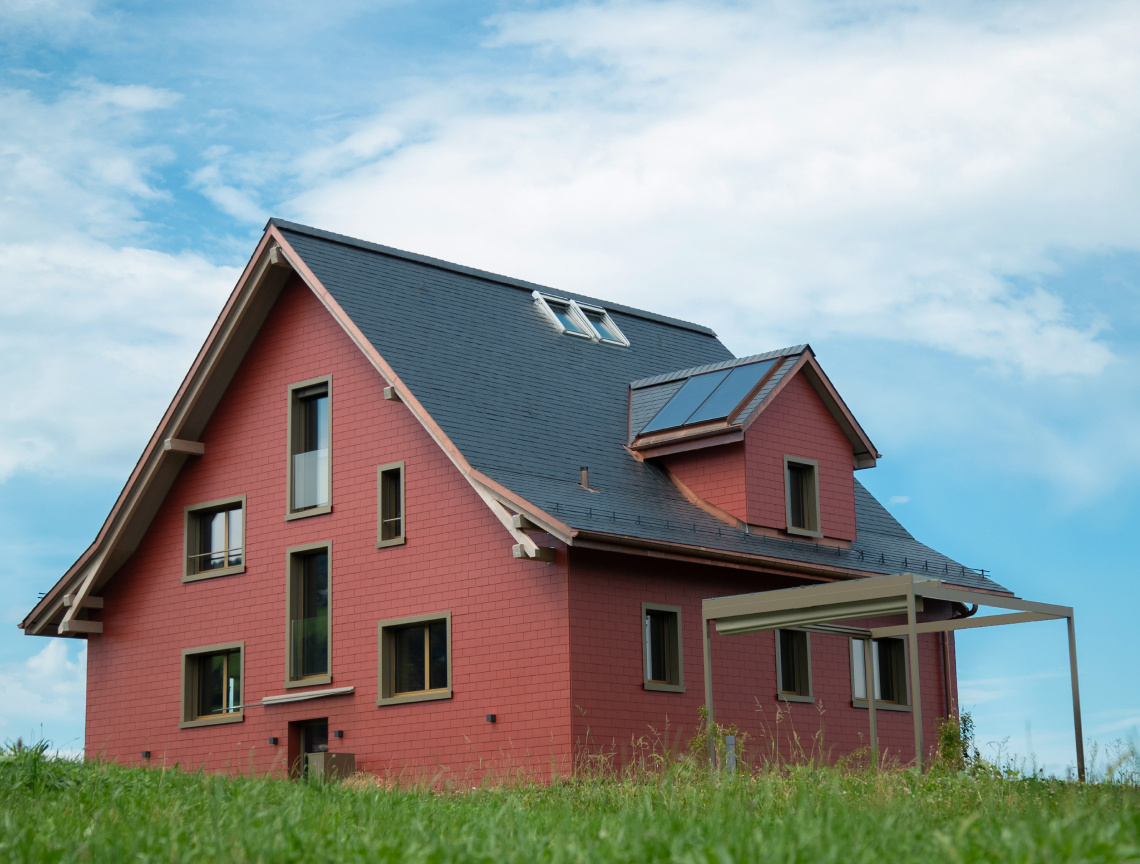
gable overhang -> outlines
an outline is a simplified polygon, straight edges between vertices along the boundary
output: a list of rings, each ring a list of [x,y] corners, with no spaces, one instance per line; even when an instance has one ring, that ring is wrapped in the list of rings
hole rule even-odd
[[[102,632],[102,622],[87,619],[88,610],[103,606],[95,595],[134,553],[187,459],[204,454],[199,437],[289,278],[296,273],[363,353],[496,516],[515,541],[515,557],[545,558],[537,543],[515,525],[519,514],[567,544],[576,532],[562,522],[473,468],[272,223],[270,223],[99,531],[95,540],[18,625],[26,635],[84,637]]]

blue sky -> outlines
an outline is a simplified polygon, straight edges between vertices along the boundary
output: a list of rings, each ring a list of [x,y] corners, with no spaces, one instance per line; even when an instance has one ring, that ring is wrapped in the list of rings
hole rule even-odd
[[[1140,723],[1140,648],[1132,618],[1140,598],[1134,541],[1140,513],[1140,147],[1140,12],[1134,4],[773,2],[257,3],[162,4],[0,0],[0,361],[5,365],[0,418],[0,616],[0,739],[43,734],[65,749],[82,742],[83,643],[23,638],[14,625],[90,542],[271,214],[712,325],[739,356],[807,340],[885,456],[862,479],[921,540],[993,576],[1022,596],[1076,607],[1086,735],[1102,744],[1135,737]],[[976,716],[980,738],[1060,772],[1073,761],[1064,626],[1055,622],[965,634],[959,641],[962,704]]]

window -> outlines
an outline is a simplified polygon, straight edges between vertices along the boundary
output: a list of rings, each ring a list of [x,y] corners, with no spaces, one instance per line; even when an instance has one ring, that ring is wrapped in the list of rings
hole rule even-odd
[[[876,707],[881,703],[898,706],[909,706],[908,684],[909,666],[905,640],[900,638],[886,638],[873,641],[873,672]],[[853,701],[867,703],[867,688],[865,670],[865,642],[861,639],[851,639],[853,694]]]
[[[182,676],[182,702],[180,728],[187,728],[243,721],[242,680],[244,641],[183,651]]]
[[[378,625],[379,705],[450,698],[452,694],[451,673],[451,613],[446,612],[384,621]]]
[[[330,377],[291,385],[289,403],[289,455],[288,470],[289,502],[287,518],[296,518],[324,513],[330,511]]]
[[[788,533],[816,537],[821,537],[818,488],[818,463],[813,460],[784,456],[786,496],[787,528]]]
[[[598,307],[580,305],[574,300],[555,297],[534,291],[532,295],[536,304],[543,313],[555,326],[559,332],[617,345],[628,346],[630,342],[624,336],[605,309]]]
[[[378,509],[377,548],[401,544],[405,543],[404,500],[404,462],[379,466],[377,478],[378,488],[377,495]]]
[[[245,557],[244,552],[245,539],[244,528],[245,496],[240,496],[187,507],[185,513],[185,548],[183,581],[187,582],[244,572]]]
[[[644,689],[674,692],[684,692],[683,675],[683,656],[680,625],[681,607],[642,603],[643,685]]]
[[[330,580],[330,567],[331,547],[326,543],[292,548],[288,553],[289,565],[287,603],[288,642],[286,687],[326,683],[331,683]]]
[[[809,634],[803,631],[793,630],[776,630],[776,656],[778,683],[778,698],[785,701],[813,701],[811,679]]]

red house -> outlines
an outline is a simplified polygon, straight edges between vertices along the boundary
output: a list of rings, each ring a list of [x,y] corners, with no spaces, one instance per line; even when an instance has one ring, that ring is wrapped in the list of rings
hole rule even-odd
[[[465,778],[511,771],[565,775],[589,755],[624,756],[638,739],[672,747],[696,730],[704,689],[701,601],[706,598],[914,571],[979,591],[1008,594],[1000,585],[917,542],[856,480],[880,455],[806,345],[736,359],[705,327],[273,219],[95,541],[20,624],[27,634],[88,639],[86,753],[116,760],[259,772],[289,770],[307,753],[352,753],[358,770]],[[753,752],[806,750],[831,759],[866,745],[868,687],[861,643],[837,634],[781,630],[713,641],[717,719],[749,733]],[[905,763],[915,758],[906,652],[900,639],[875,642],[875,686],[880,746]],[[936,721],[956,708],[952,634],[919,636],[922,722],[932,743]],[[921,620],[950,618],[954,602],[929,602]]]

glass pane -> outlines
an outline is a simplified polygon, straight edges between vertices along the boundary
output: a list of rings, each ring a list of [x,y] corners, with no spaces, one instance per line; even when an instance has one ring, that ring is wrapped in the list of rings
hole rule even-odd
[[[400,629],[394,632],[395,694],[425,691],[425,642],[426,628],[422,626],[414,626]]]
[[[807,509],[807,492],[806,487],[810,474],[810,468],[799,465],[789,464],[788,469],[789,498],[791,527],[808,530]]]
[[[328,556],[326,551],[303,556],[299,563],[299,584],[297,588],[292,637],[294,656],[294,675],[301,677],[328,674]]]
[[[205,716],[223,713],[224,707],[224,670],[225,654],[199,656],[197,660],[198,688],[197,716]]]
[[[241,506],[228,510],[228,535],[229,551],[228,560],[230,566],[242,564],[242,538],[243,512]]]
[[[232,652],[228,655],[227,664],[227,694],[226,707],[228,711],[238,711],[241,705],[241,652]]]
[[[894,640],[885,640],[876,644],[877,651],[878,669],[876,674],[879,693],[875,694],[884,701],[891,702],[900,702],[897,681],[900,676],[897,666],[899,661],[898,652],[894,650],[896,644]]]
[[[729,374],[729,369],[694,376],[689,379],[666,404],[642,431],[644,433],[675,427],[682,426],[693,413]]]
[[[568,305],[548,300],[547,303],[551,310],[564,327],[570,331],[581,334],[586,335],[582,328],[571,314],[570,310]]]
[[[780,640],[781,664],[781,679],[780,686],[781,692],[790,693],[799,693],[797,678],[795,633],[782,630],[777,632]]]
[[[446,624],[443,620],[429,625],[429,689],[444,689],[447,685],[447,661]]]
[[[647,612],[646,617],[646,623],[648,658],[648,677],[650,681],[661,683],[668,683],[666,632],[666,614],[659,612]]]
[[[225,561],[225,521],[226,515],[224,511],[204,513],[199,516],[199,536],[197,566],[197,571],[206,571],[226,566]]]
[[[384,472],[381,476],[381,540],[391,540],[402,537],[401,469],[392,469]]]
[[[620,341],[617,336],[606,324],[605,316],[596,312],[587,311],[586,316],[601,338],[613,341]]]
[[[328,399],[327,394],[309,396],[301,400],[301,427],[300,452],[306,452],[327,449],[329,433],[328,424]]]
[[[299,510],[328,505],[328,449],[319,449],[294,455],[293,487],[293,510]]]
[[[865,700],[867,696],[865,666],[865,642],[860,639],[852,639],[851,643],[853,684],[853,698],[857,700]]]
[[[883,694],[880,681],[880,667],[881,645],[879,641],[873,641],[872,645],[873,649],[872,654],[872,672],[874,687],[874,697],[877,701],[883,699]]]
[[[694,423],[726,418],[747,396],[774,364],[775,360],[736,367],[694,413],[686,420],[686,425]]]

